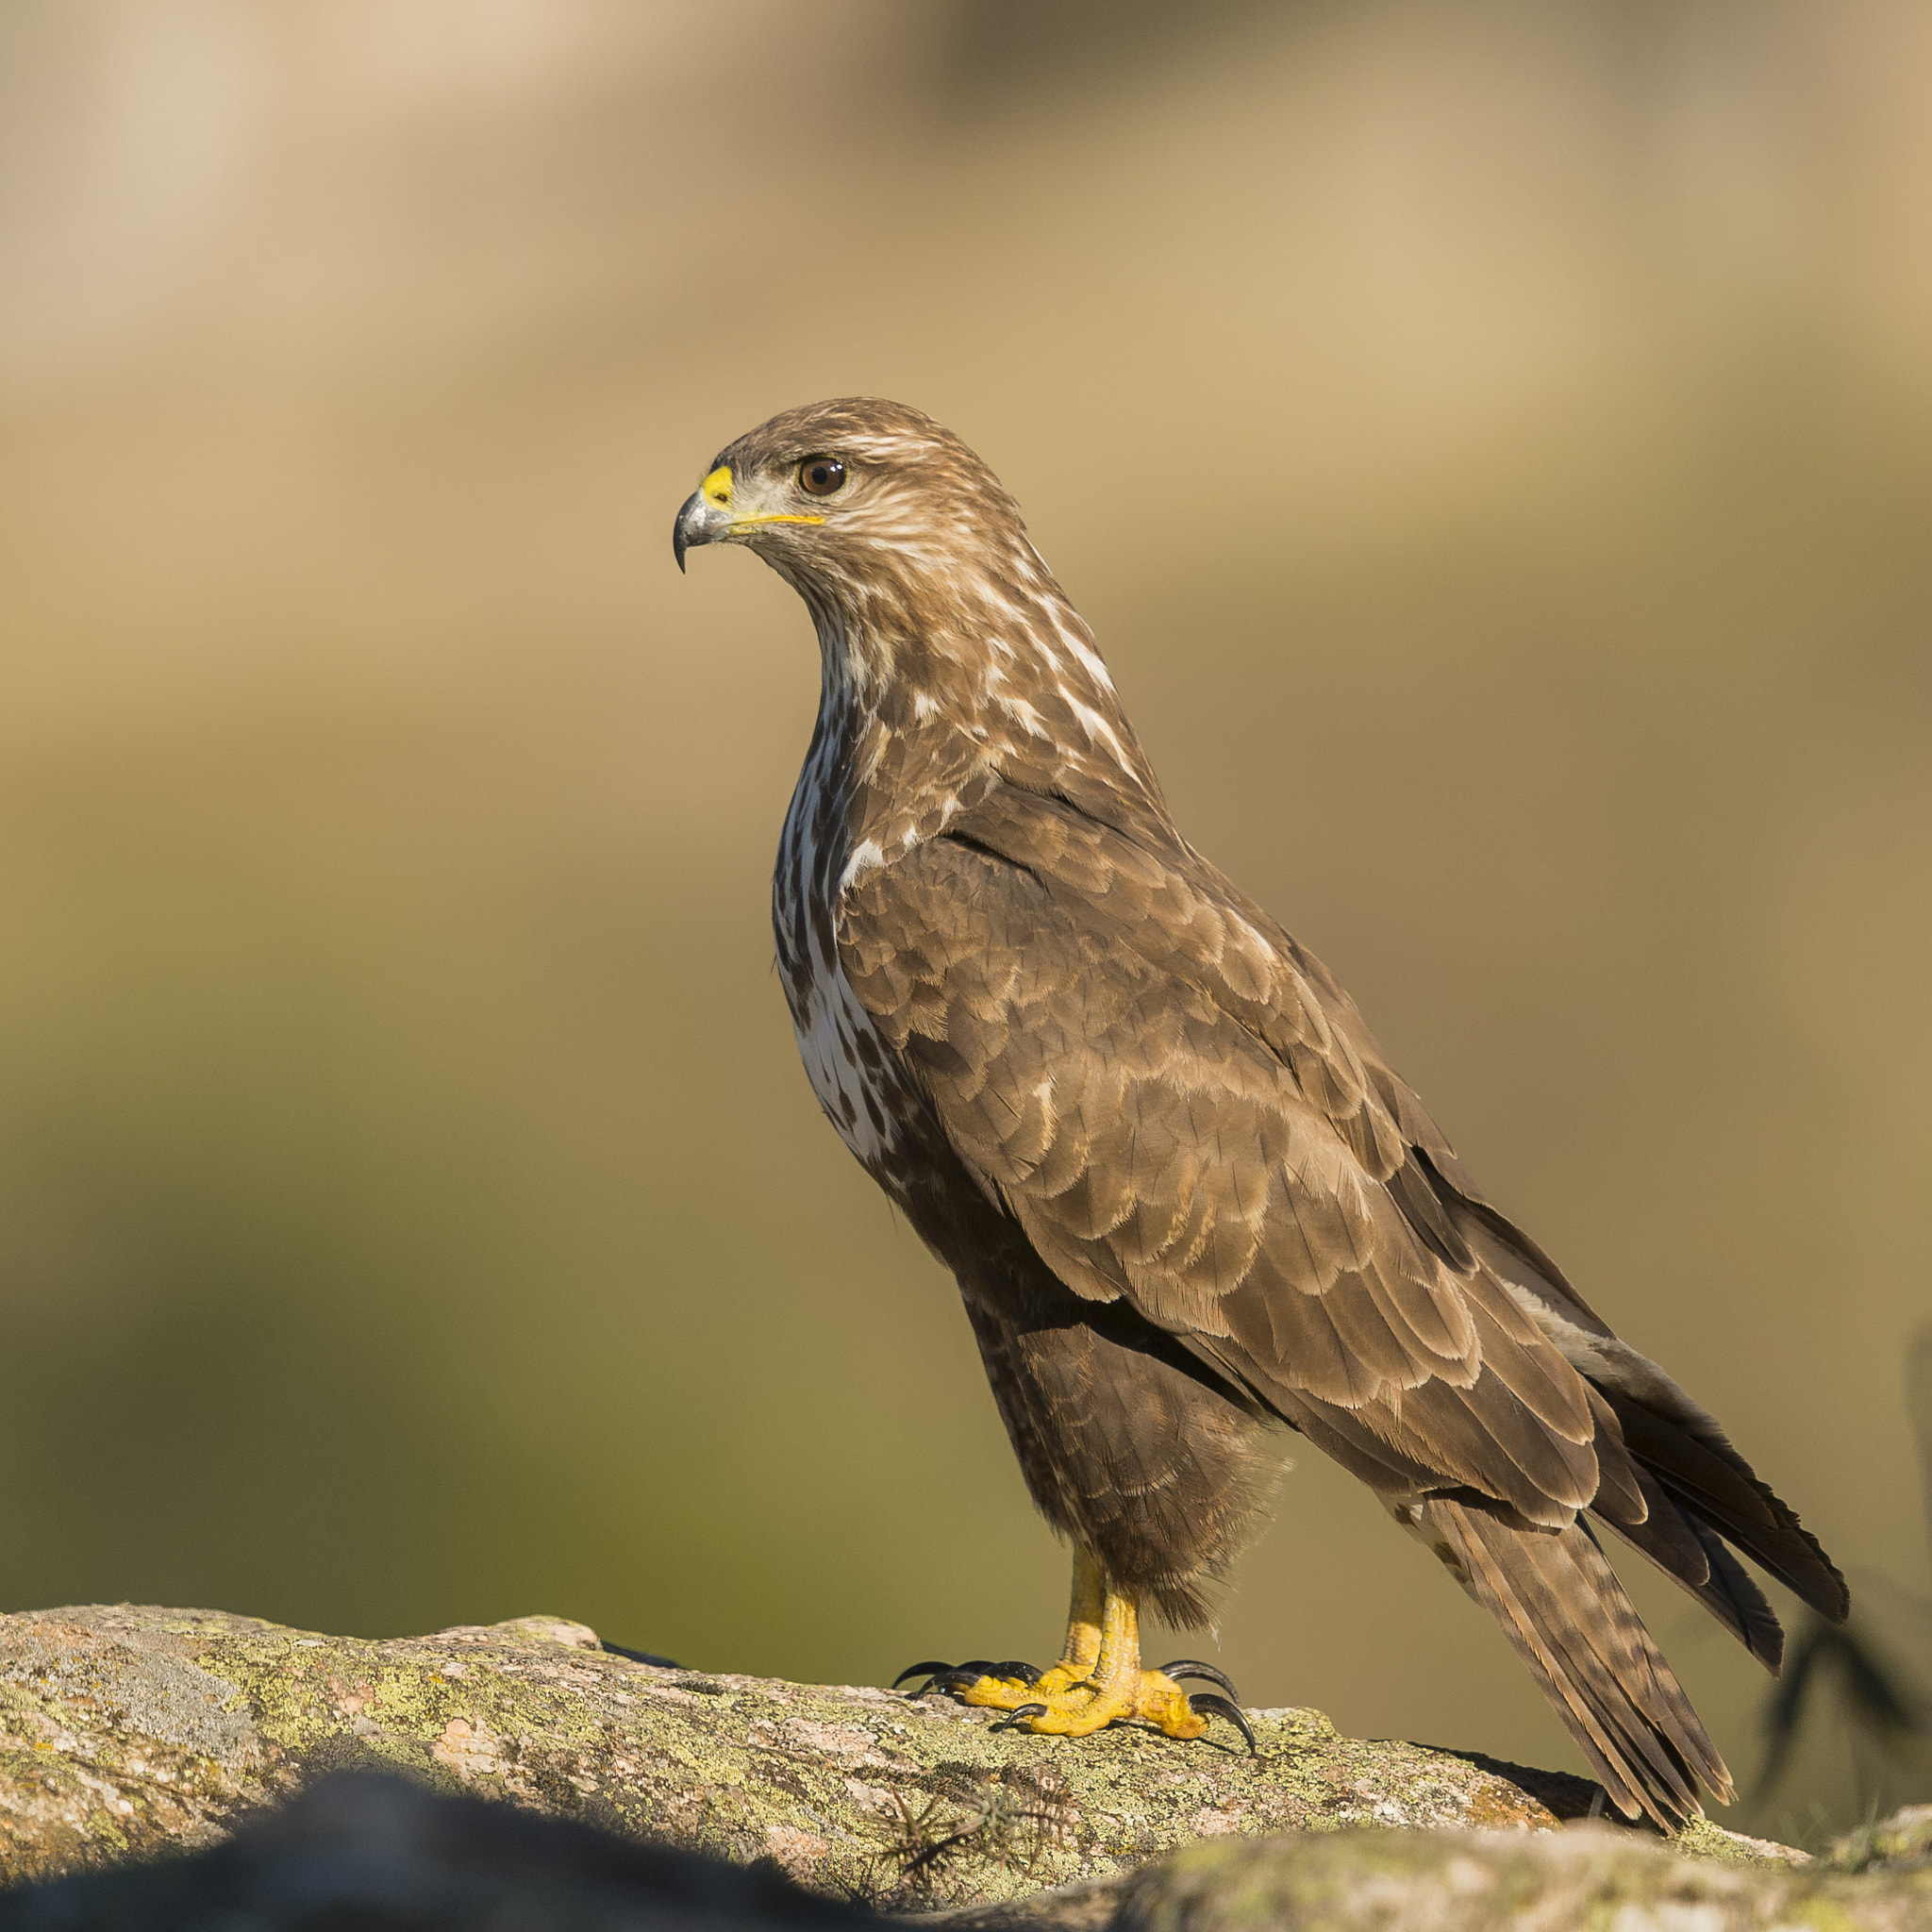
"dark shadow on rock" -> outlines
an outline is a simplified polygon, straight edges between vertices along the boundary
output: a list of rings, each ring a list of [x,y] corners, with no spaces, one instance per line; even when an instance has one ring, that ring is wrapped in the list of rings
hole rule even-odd
[[[1550,1811],[1562,1824],[1592,1820],[1660,1837],[1648,1821],[1628,1822],[1610,1805],[1601,1785],[1574,1774],[1541,1770],[1492,1757],[1480,1753],[1441,1746],[1428,1746],[1517,1787]]]
[[[775,1872],[632,1840],[494,1801],[436,1792],[405,1777],[357,1773],[330,1776],[213,1849],[0,1894],[0,1932],[203,1932],[219,1925],[258,1932],[457,1932],[484,1925],[509,1932],[724,1932],[724,1928],[801,1928],[801,1932],[883,1926],[891,1923],[862,1908],[807,1892]]]
[[[605,1654],[617,1656],[632,1661],[658,1668],[679,1670],[686,1668],[665,1657],[600,1639],[601,1648]]]

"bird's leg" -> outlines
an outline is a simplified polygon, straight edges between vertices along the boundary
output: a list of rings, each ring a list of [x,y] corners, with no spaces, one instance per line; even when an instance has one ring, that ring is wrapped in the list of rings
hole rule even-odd
[[[1035,1695],[1061,1693],[1086,1682],[1092,1674],[1101,1649],[1106,1579],[1098,1559],[1085,1549],[1075,1547],[1068,1625],[1060,1659],[1027,1689]]]
[[[1013,1663],[921,1664],[901,1674],[898,1683],[915,1675],[929,1675],[925,1689],[940,1689],[979,1707],[1009,1710],[1077,1690],[1092,1673],[1101,1647],[1105,1582],[1099,1559],[1084,1549],[1075,1548],[1068,1627],[1059,1661],[1043,1674],[1034,1666]]]
[[[1233,1702],[1208,1693],[1189,1693],[1167,1673],[1141,1668],[1138,1595],[1109,1587],[1099,1560],[1084,1548],[1075,1551],[1067,1638],[1060,1660],[1045,1673],[1012,1674],[1014,1666],[919,1666],[935,1674],[926,1688],[941,1688],[968,1705],[1008,1711],[1008,1724],[1053,1735],[1086,1736],[1120,1719],[1141,1719],[1178,1740],[1199,1738],[1208,1728],[1203,1709],[1211,1708],[1230,1717],[1254,1747],[1253,1735]],[[1182,1674],[1208,1676],[1226,1686],[1227,1680],[1205,1664],[1175,1664]]]
[[[1014,1708],[1010,1723],[1048,1735],[1086,1736],[1118,1720],[1139,1719],[1179,1740],[1203,1736],[1208,1721],[1193,1710],[1188,1692],[1162,1672],[1143,1669],[1141,1664],[1138,1597],[1108,1588],[1103,1596],[1098,1650],[1089,1675],[1072,1693],[1047,1700],[1036,1694]],[[961,1693],[969,1703],[974,1701],[970,1690]]]

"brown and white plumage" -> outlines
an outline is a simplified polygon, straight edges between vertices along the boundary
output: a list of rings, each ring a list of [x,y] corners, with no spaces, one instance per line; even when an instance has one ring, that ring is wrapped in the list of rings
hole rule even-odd
[[[779,961],[808,1072],[834,1126],[958,1279],[995,1394],[1038,1507],[1120,1589],[1187,1623],[1204,1616],[1200,1585],[1236,1554],[1279,1456],[1274,1427],[1291,1426],[1363,1479],[1498,1620],[1623,1809],[1674,1822],[1695,1808],[1697,1782],[1728,1798],[1724,1766],[1594,1541],[1594,1521],[1651,1556],[1774,1671],[1783,1636],[1732,1544],[1827,1615],[1844,1614],[1845,1586],[1822,1551],[1681,1388],[1612,1334],[1541,1250],[1489,1204],[1326,969],[1181,838],[1088,630],[1031,546],[1011,498],[958,439],[906,407],[859,398],[784,413],[730,446],[678,519],[677,543],[745,541],[801,591],[823,650],[820,715],[781,841],[773,898]],[[840,466],[826,494],[800,481],[808,458]]]

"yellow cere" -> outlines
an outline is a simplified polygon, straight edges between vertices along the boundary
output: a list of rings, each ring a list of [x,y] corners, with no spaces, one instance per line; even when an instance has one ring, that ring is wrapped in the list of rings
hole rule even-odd
[[[705,477],[700,492],[708,502],[720,508],[728,508],[732,500],[733,477],[730,465],[720,465]],[[774,523],[820,524],[824,521],[824,516],[773,512],[753,512],[734,518],[731,526],[734,531],[757,525]]]

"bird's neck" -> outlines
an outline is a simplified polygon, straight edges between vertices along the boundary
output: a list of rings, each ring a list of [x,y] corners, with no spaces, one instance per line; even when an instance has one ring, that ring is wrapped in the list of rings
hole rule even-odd
[[[973,579],[951,578],[938,595],[916,586],[895,597],[876,594],[876,578],[864,600],[807,592],[823,654],[820,708],[801,790],[813,790],[822,824],[836,820],[843,833],[845,878],[935,837],[1001,783],[1060,798],[1112,824],[1129,823],[1163,839],[1174,835],[1161,792],[1089,629],[1028,545],[1024,556]]]

